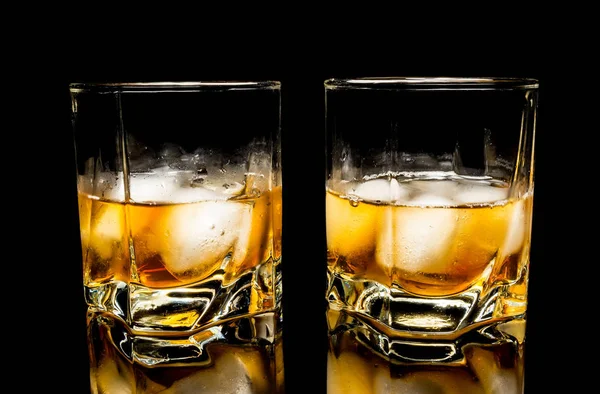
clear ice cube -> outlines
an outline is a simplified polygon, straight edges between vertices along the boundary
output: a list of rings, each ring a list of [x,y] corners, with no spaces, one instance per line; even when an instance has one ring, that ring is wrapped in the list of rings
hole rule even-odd
[[[519,251],[525,239],[525,227],[526,223],[525,210],[525,205],[523,201],[517,201],[512,207],[512,211],[508,222],[508,226],[505,240],[503,245],[500,249],[505,256],[510,255]]]
[[[456,181],[450,180],[437,180],[433,181],[421,180],[414,181],[409,181],[406,186],[414,190],[415,194],[428,195],[435,195],[449,199],[453,199],[454,194],[455,195],[459,185]]]
[[[372,246],[375,242],[378,219],[378,215],[376,206],[362,203],[358,204],[347,199],[340,198],[328,192],[326,198],[326,230],[327,246],[329,250],[336,254],[355,260],[364,260],[372,251]],[[349,238],[353,242],[348,242]]]
[[[270,188],[271,181],[270,177],[272,170],[272,160],[270,154],[261,150],[250,152],[247,167],[246,178],[247,192],[251,195],[258,195]]]
[[[167,202],[171,200],[178,187],[176,180],[173,176],[166,176],[159,173],[151,173],[149,174],[132,174],[129,178],[129,194],[132,201],[137,202]]]
[[[449,198],[444,196],[442,193],[425,193],[413,198],[409,201],[407,205],[411,206],[420,207],[446,207],[454,205],[453,201]]]
[[[214,201],[225,200],[241,194],[244,189],[244,180],[232,173],[225,174],[218,172],[206,182],[194,182],[198,179],[193,171],[174,171],[165,166],[146,173],[132,173],[127,180],[130,200],[137,203],[184,203],[210,200]],[[100,173],[94,180],[95,186],[84,176],[80,177],[79,186],[81,192],[98,197],[104,200],[124,202],[126,198],[125,187],[125,181],[122,173]]]
[[[158,200],[158,202],[179,203],[181,204],[205,201],[223,201],[229,199],[236,190],[240,190],[242,188],[232,189],[231,194],[211,189],[207,187],[179,187],[172,191],[166,200]]]
[[[168,172],[167,170],[146,174],[132,174],[129,179],[130,195],[131,200],[135,202],[142,203],[158,202],[161,203],[185,203],[201,201],[212,201],[225,200],[231,197],[231,191],[227,194],[224,189],[212,188],[201,186],[193,187],[192,184],[194,174],[189,172]]]
[[[465,184],[461,184],[457,189],[453,199],[458,204],[491,203],[504,200],[508,197],[508,189],[486,185]]]
[[[124,191],[124,186],[122,173],[102,172],[97,174],[93,177],[83,176],[80,178],[84,181],[80,184],[84,186],[81,192],[88,194],[93,195],[105,200],[120,201],[124,201],[125,196]]]
[[[445,272],[449,261],[446,257],[451,251],[457,228],[456,211],[448,209],[431,209],[422,207],[432,205],[437,206],[452,205],[452,201],[441,196],[427,194],[420,196],[410,202],[414,207],[397,210],[392,209],[387,211],[380,220],[376,249],[376,260],[386,273],[390,273],[393,268],[401,268],[409,272],[436,273]]]
[[[244,255],[247,242],[246,238],[250,235],[252,220],[252,207],[248,204],[226,201],[206,201],[198,203],[175,205],[165,214],[159,217],[153,227],[160,234],[148,238],[148,249],[156,251],[160,254],[165,266],[174,277],[190,279],[200,278],[220,267],[228,257],[237,259]]]
[[[83,242],[93,248],[98,254],[101,259],[108,259],[112,257],[115,252],[114,247],[115,243],[119,243],[123,241],[126,227],[125,222],[125,215],[123,206],[119,205],[102,205],[94,210],[95,217],[91,222],[89,234],[82,232],[82,238]]]
[[[260,359],[251,357],[244,357],[243,354],[235,352],[226,352],[216,359],[214,365],[206,369],[202,369],[195,373],[179,380],[167,389],[160,392],[166,394],[187,394],[200,393],[223,394],[250,394],[267,392],[268,386],[260,366]]]
[[[389,180],[387,179],[374,179],[360,184],[348,194],[351,196],[355,196],[365,201],[374,202],[397,202],[405,200],[408,196],[410,192],[410,189],[400,184],[394,177]]]

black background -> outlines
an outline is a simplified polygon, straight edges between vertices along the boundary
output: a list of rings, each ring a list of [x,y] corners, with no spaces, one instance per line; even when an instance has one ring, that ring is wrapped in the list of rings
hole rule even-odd
[[[32,353],[48,368],[53,379],[29,382],[44,392],[68,386],[70,392],[87,393],[89,384],[75,184],[75,162],[71,130],[68,82],[131,82],[138,81],[279,80],[282,84],[282,137],[284,197],[284,298],[285,322],[284,341],[286,384],[289,393],[325,393],[326,331],[324,317],[325,269],[324,218],[324,80],[331,77],[386,76],[465,76],[530,77],[540,80],[540,92],[536,149],[536,172],[533,238],[526,355],[526,393],[549,386],[557,390],[578,387],[585,331],[571,331],[585,326],[578,322],[578,303],[572,297],[590,281],[583,270],[576,267],[577,261],[590,261],[584,250],[567,247],[577,235],[570,228],[573,214],[586,215],[572,202],[570,206],[556,181],[580,170],[583,165],[574,152],[579,141],[570,131],[579,107],[562,62],[577,50],[541,24],[528,27],[529,36],[516,33],[499,37],[449,36],[441,33],[428,40],[392,30],[364,37],[349,28],[348,33],[303,35],[293,33],[283,36],[275,28],[260,39],[239,30],[231,36],[191,29],[180,36],[148,35],[148,31],[95,35],[94,29],[81,22],[52,42],[38,59],[45,88],[31,93],[26,123],[40,122],[35,139],[24,130],[23,143],[32,144],[42,152],[33,166],[51,201],[27,190],[23,198],[35,208],[31,218],[45,217],[35,229],[51,252],[49,257],[36,258],[43,270],[40,279],[47,291],[27,338],[34,338],[34,348],[23,355],[29,361]],[[565,292],[557,289],[565,277],[575,277]],[[39,255],[31,241],[23,251],[25,255]],[[18,231],[32,233],[27,224]]]

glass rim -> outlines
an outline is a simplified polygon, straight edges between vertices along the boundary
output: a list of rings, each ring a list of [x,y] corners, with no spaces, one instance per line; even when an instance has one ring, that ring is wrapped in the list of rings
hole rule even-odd
[[[360,77],[358,78],[331,78],[324,81],[324,85],[327,90],[401,90],[524,90],[539,89],[539,80],[534,78],[514,77]]]
[[[206,91],[258,90],[279,90],[281,86],[280,81],[270,80],[253,81],[239,80],[232,80],[228,81],[220,80],[214,81],[182,81],[178,82],[174,81],[136,82],[75,82],[69,83],[69,90],[73,93],[78,93],[86,91],[91,92],[107,93],[126,92],[183,92]]]

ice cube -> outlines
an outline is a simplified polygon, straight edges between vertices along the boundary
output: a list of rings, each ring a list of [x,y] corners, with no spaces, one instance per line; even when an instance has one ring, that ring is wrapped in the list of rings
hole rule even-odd
[[[121,205],[113,205],[103,204],[96,213],[97,217],[94,218],[94,222],[92,226],[94,235],[102,238],[106,240],[120,240],[123,234],[125,222],[123,206]]]
[[[156,250],[160,255],[168,271],[177,278],[186,280],[203,278],[221,266],[227,257],[233,254],[244,254],[243,250],[237,250],[239,246],[247,245],[246,238],[250,235],[252,216],[252,206],[241,202],[223,201],[204,201],[204,202],[174,205],[169,207],[165,214],[160,216],[153,225],[157,236],[149,237],[147,246],[149,250]]]
[[[368,202],[388,203],[401,201],[408,197],[409,190],[398,183],[397,179],[376,179],[364,182],[355,187],[348,187],[347,195],[349,199],[342,198],[332,193],[327,193],[326,202],[327,246],[330,251],[339,256],[344,256],[347,262],[351,264],[354,271],[358,274],[366,269],[366,262],[373,253],[380,214],[379,209],[376,205],[363,203]],[[363,201],[359,202],[357,198]]]
[[[136,201],[162,201],[166,193],[164,182],[165,180],[157,174],[147,173],[141,174],[132,174],[128,179],[130,194],[130,198]],[[115,173],[105,172],[97,175],[93,181],[95,186],[88,193],[105,200],[121,202],[125,201],[126,196],[125,191],[125,182],[123,172]]]
[[[249,357],[241,352],[226,352],[216,359],[214,365],[181,379],[177,381],[169,388],[160,392],[166,394],[183,394],[200,393],[223,394],[245,394],[264,393],[269,392],[268,387],[268,383],[265,378],[268,375],[261,368],[262,363],[259,357]]]
[[[525,205],[523,201],[518,201],[513,204],[512,209],[508,223],[506,238],[502,247],[500,250],[506,256],[516,253],[522,247],[525,237],[525,227],[526,223],[525,210]]]
[[[458,204],[491,203],[504,200],[508,197],[508,189],[506,188],[496,187],[489,185],[461,184],[457,189],[453,199]]]
[[[188,171],[168,171],[162,170],[157,172],[146,174],[132,174],[129,181],[130,189],[130,199],[136,202],[183,203],[202,201],[214,201],[225,200],[237,195],[241,194],[244,188],[243,184],[236,181],[230,180],[231,176],[227,177],[222,174],[216,175],[201,184],[194,183],[195,174]]]
[[[172,203],[189,203],[205,201],[223,201],[228,199],[232,196],[224,192],[213,190],[207,187],[178,187],[170,193],[165,202]]]
[[[272,203],[271,194],[267,192],[251,202],[251,213],[249,221],[243,223],[243,227],[234,249],[230,263],[227,268],[223,281],[224,285],[238,278],[240,274],[253,267],[268,260],[271,252],[269,247],[272,227],[271,213]]]
[[[247,165],[246,177],[245,181],[247,185],[247,193],[256,195],[269,189],[271,183],[272,161],[270,154],[262,150],[250,152]]]
[[[125,200],[123,173],[102,172],[102,173],[97,174],[93,181],[94,185],[92,194],[104,200],[119,201],[123,201]]]
[[[431,193],[424,193],[410,200],[407,205],[411,206],[422,207],[448,207],[454,205],[452,200],[438,193],[435,194]]]
[[[87,174],[83,174],[85,175],[78,175],[77,180],[77,188],[78,192],[83,194],[86,195],[92,195],[93,193],[93,183],[94,179],[92,175]]]
[[[112,257],[115,252],[114,244],[123,241],[125,233],[125,210],[123,205],[119,204],[109,204],[97,201],[92,201],[92,215],[90,227],[89,246],[95,250],[101,259],[108,259]]]
[[[225,182],[221,184],[221,189],[219,190],[221,194],[224,194],[228,196],[236,196],[241,195],[245,188],[244,184],[236,181],[225,181]]]
[[[434,195],[423,195],[410,201],[416,207],[406,207],[392,208],[385,213],[379,225],[376,249],[376,260],[384,271],[389,273],[395,268],[414,273],[426,273],[437,274],[445,272],[451,262],[447,257],[451,250],[457,227],[457,218],[455,210],[439,208],[425,208],[421,206],[437,206],[452,205],[452,201],[443,197]]]
[[[358,185],[354,190],[349,193],[350,196],[356,196],[365,201],[376,202],[396,202],[401,201],[407,198],[410,192],[410,189],[402,185],[394,178],[390,180],[384,179],[376,179],[364,182]]]
[[[343,352],[336,358],[333,354],[329,354],[327,366],[327,393],[334,394],[363,394],[372,392],[372,371],[368,362],[355,353],[349,352]]]
[[[194,171],[175,171],[168,167],[160,167],[144,173],[132,173],[127,180],[130,200],[137,203],[183,203],[210,200],[215,201],[224,200],[241,194],[245,186],[239,176],[232,173],[225,174],[217,173],[201,184],[194,182],[196,175]],[[101,173],[95,180],[95,187],[90,186],[88,180],[82,177],[79,182],[79,188],[82,193],[94,195],[104,200],[117,201],[125,201],[126,196],[125,189],[125,181],[122,173]]]
[[[93,200],[86,194],[81,191],[78,195],[78,208],[80,228],[80,232],[82,247],[82,251],[85,259],[86,252],[89,245],[91,226],[92,204]]]
[[[449,180],[417,180],[415,181],[411,181],[405,184],[407,187],[412,189],[416,192],[420,194],[429,195],[435,195],[449,199],[452,199],[455,194],[459,184],[455,181]]]
[[[367,261],[369,255],[372,255],[375,243],[377,225],[379,218],[377,206],[364,203],[357,203],[329,192],[326,195],[326,229],[327,247],[330,252],[338,256],[342,256],[356,264]]]
[[[160,202],[164,203],[173,202],[177,202],[177,193],[185,186],[189,185],[192,175],[188,172],[169,172],[168,168],[155,169],[152,173],[132,174],[129,178],[130,199],[135,202]]]

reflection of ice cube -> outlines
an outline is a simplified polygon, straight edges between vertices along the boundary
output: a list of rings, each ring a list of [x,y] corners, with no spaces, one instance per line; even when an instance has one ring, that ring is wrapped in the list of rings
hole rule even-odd
[[[372,371],[370,366],[367,361],[361,358],[358,354],[350,352],[342,352],[337,358],[330,352],[327,365],[327,393],[360,394],[371,393],[372,377]]]
[[[229,253],[242,253],[246,251],[237,251],[238,247],[247,243],[246,238],[250,235],[252,215],[252,209],[250,205],[241,203],[221,201],[205,201],[205,202],[172,206],[169,212],[160,219],[155,228],[164,232],[149,240],[148,248],[159,252],[167,269],[176,277],[185,276],[203,276],[218,268]]]
[[[518,373],[515,368],[508,368],[499,365],[499,360],[511,358],[516,364],[516,360],[512,354],[514,351],[507,348],[511,345],[507,344],[492,350],[486,348],[475,346],[467,353],[467,356],[471,369],[482,387],[485,393],[518,393],[522,392],[522,388],[519,383]]]
[[[117,359],[106,359],[99,363],[95,374],[92,374],[91,379],[92,387],[99,389],[101,393],[121,393],[125,394],[134,393],[135,379],[131,370],[126,364]]]
[[[348,194],[356,196],[365,201],[378,202],[395,202],[405,200],[409,194],[410,189],[402,185],[394,178],[390,180],[384,179],[376,179],[365,182],[357,186],[355,190]]]
[[[454,201],[458,204],[490,203],[505,200],[508,196],[508,189],[504,188],[487,185],[460,185],[454,196]]]
[[[447,394],[484,393],[506,393],[503,391],[482,391],[478,383],[467,371],[459,369],[455,370],[426,370],[424,366],[424,370],[399,375],[392,377],[389,370],[382,369],[375,376],[373,394],[386,394],[390,393],[407,394],[437,394],[442,393]],[[514,391],[506,391],[511,393]]]
[[[410,201],[417,206],[398,210],[389,210],[384,216],[380,224],[376,250],[376,259],[386,272],[395,267],[411,272],[437,273],[445,271],[446,257],[451,249],[457,227],[456,213],[454,210],[438,208],[422,208],[422,206],[439,206],[452,205],[451,201],[440,196],[424,195]]]
[[[191,375],[176,381],[169,389],[160,392],[166,394],[181,394],[200,393],[223,394],[251,394],[259,392],[265,392],[266,384],[263,377],[264,373],[258,374],[252,372],[256,369],[256,366],[246,364],[238,354],[231,352],[227,352],[218,358],[213,366],[201,370]]]
[[[387,394],[391,393],[398,394],[435,394],[443,392],[446,392],[440,385],[427,379],[417,379],[403,376],[395,378],[390,377],[390,371],[386,369],[382,369],[376,374],[374,381],[373,394]]]

